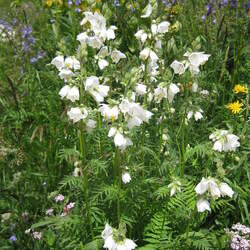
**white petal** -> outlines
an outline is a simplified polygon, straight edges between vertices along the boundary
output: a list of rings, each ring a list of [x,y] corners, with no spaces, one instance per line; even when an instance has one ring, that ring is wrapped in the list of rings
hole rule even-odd
[[[112,127],[111,127],[108,134],[108,137],[112,137],[116,134],[117,130],[116,128]]]
[[[201,200],[198,200],[197,204],[197,208],[198,212],[202,212],[207,211],[205,210],[211,211],[209,202],[208,201],[204,199],[199,199]]]
[[[104,59],[100,59],[98,62],[98,65],[101,70],[102,70],[109,65],[108,61]]]
[[[66,97],[67,96],[70,89],[69,85],[65,85],[60,91],[59,94],[61,97],[62,98]]]
[[[222,196],[225,196],[226,195],[230,197],[231,199],[233,196],[234,192],[230,186],[226,183],[223,182],[222,184],[221,182],[220,189]]]
[[[119,132],[117,132],[114,138],[114,142],[117,147],[118,145],[118,147],[126,145],[126,140],[123,135]]]
[[[144,15],[141,15],[141,18],[145,18],[149,17],[152,13],[152,7],[150,3],[149,3],[146,8],[146,11]]]

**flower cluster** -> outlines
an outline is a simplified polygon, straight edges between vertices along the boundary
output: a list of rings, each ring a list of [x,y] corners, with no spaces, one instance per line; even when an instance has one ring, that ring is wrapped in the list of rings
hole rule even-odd
[[[233,134],[230,134],[229,131],[225,130],[217,130],[217,131],[213,133],[208,137],[214,142],[213,149],[213,150],[221,152],[223,151],[226,152],[231,151],[235,151],[240,145],[239,141],[238,143],[239,137]]]
[[[248,250],[250,247],[250,228],[246,226],[239,223],[236,224],[232,226],[232,230],[229,233],[231,238],[230,245],[232,250]]]
[[[205,178],[203,177],[199,184],[195,187],[195,192],[200,196],[198,201],[197,204],[197,208],[198,212],[202,212],[207,211],[205,210],[211,211],[209,201],[206,199],[210,197],[211,197],[215,200],[219,198],[219,197],[228,196],[232,199],[234,192],[228,184],[224,182],[220,182],[216,179],[211,177]],[[207,198],[204,197],[205,194]]]

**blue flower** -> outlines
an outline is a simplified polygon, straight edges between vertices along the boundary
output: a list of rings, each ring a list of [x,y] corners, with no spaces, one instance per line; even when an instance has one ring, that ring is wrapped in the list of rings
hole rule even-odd
[[[14,234],[8,239],[11,241],[15,243],[17,240],[16,236]]]

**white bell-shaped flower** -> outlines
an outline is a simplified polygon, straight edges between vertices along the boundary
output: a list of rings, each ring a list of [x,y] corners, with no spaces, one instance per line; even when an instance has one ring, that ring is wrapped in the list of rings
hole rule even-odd
[[[67,113],[69,117],[69,119],[73,120],[73,123],[75,123],[86,118],[88,116],[88,112],[87,109],[83,108],[75,107],[77,108],[71,108],[70,111],[67,112]]]
[[[209,202],[207,200],[203,199],[199,199],[197,203],[197,208],[198,212],[202,213],[203,212],[207,210],[207,211],[211,211]]]

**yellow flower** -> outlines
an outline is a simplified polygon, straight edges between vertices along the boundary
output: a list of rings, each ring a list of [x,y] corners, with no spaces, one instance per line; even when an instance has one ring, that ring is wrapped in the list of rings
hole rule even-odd
[[[242,111],[242,109],[243,103],[240,103],[237,99],[237,101],[232,103],[229,103],[225,106],[234,114],[236,114]]]
[[[50,7],[52,6],[53,2],[53,0],[45,0],[45,6]]]
[[[239,84],[235,85],[233,90],[235,94],[236,92],[236,94],[243,93],[248,93],[248,88]]]

